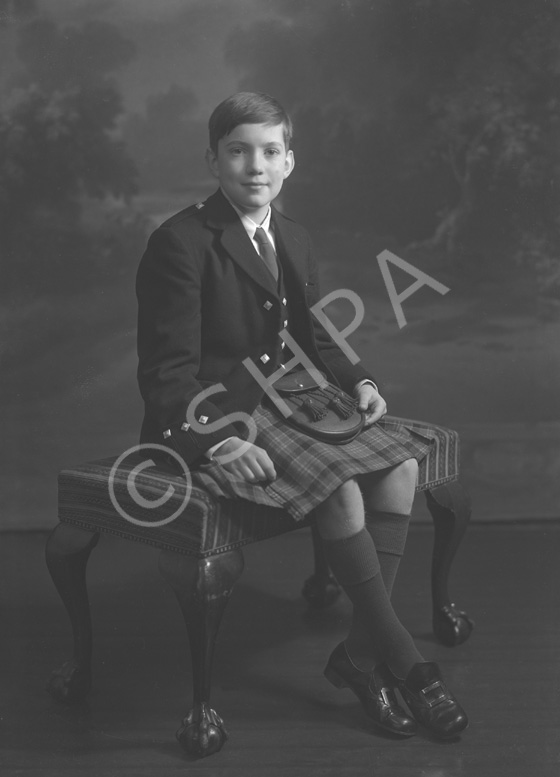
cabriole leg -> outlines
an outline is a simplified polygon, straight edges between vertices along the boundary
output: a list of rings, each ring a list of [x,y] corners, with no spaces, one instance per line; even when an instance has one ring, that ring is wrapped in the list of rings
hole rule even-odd
[[[174,590],[180,605],[187,628],[191,650],[193,687],[193,707],[177,732],[177,738],[185,750],[191,755],[201,757],[210,755],[220,750],[227,738],[227,733],[220,717],[209,705],[210,697],[212,664],[216,639],[221,619],[235,583],[243,571],[244,561],[242,551],[236,550],[204,559],[198,559],[165,550],[160,555],[160,572]]]
[[[98,542],[99,534],[87,531],[68,524],[60,523],[49,536],[46,547],[46,562],[53,581],[70,617],[74,642],[74,650],[73,657],[52,673],[46,687],[49,693],[58,701],[71,702],[81,700],[88,692],[91,686],[92,633],[89,604],[86,583],[86,567],[91,552]]]
[[[472,631],[474,623],[465,612],[459,609],[451,602],[448,592],[448,581],[451,565],[467,527],[471,512],[470,498],[459,482],[455,481],[426,491],[426,499],[434,524],[434,541],[432,561],[432,583],[433,629],[436,636],[444,645],[453,646],[460,644],[468,639]]]

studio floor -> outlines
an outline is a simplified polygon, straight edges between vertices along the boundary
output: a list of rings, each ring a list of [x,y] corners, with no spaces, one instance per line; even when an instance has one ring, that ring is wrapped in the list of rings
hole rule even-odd
[[[334,689],[321,674],[330,651],[344,635],[350,610],[343,597],[329,610],[310,611],[300,595],[302,582],[311,570],[311,544],[306,530],[246,548],[246,567],[224,616],[215,662],[212,705],[225,720],[230,738],[220,753],[202,760],[192,760],[180,748],[173,735],[190,704],[191,684],[187,638],[176,600],[157,572],[157,550],[105,536],[91,557],[88,574],[94,631],[94,687],[87,701],[70,708],[54,702],[44,690],[46,678],[70,656],[71,638],[66,614],[49,578],[43,556],[46,533],[8,533],[0,536],[1,597],[3,601],[0,771],[3,777],[28,776],[55,777],[206,775],[210,777],[480,777],[557,777],[560,773],[560,522],[470,526],[451,571],[452,599],[472,616],[477,624],[469,641],[453,649],[437,644],[431,634],[429,575],[432,535],[429,525],[413,525],[394,595],[395,608],[426,657],[438,661],[449,684],[470,715],[470,727],[459,740],[442,744],[422,734],[403,742],[375,732],[350,691]]]

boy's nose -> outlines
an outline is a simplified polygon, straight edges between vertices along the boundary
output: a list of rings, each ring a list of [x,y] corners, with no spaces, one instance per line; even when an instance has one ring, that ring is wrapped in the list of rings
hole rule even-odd
[[[260,154],[254,152],[248,159],[247,163],[248,171],[253,174],[262,172],[263,168],[262,158]]]

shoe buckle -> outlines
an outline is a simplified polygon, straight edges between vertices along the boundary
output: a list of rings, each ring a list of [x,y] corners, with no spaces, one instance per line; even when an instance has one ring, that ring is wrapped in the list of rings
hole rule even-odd
[[[429,707],[435,706],[449,697],[446,689],[442,682],[438,680],[420,691],[420,693]]]

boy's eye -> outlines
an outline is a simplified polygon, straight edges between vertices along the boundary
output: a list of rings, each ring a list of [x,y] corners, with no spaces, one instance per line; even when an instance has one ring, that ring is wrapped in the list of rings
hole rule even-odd
[[[278,149],[272,148],[268,149],[267,149],[265,153],[268,155],[272,156],[277,155],[280,153]]]
[[[234,147],[230,149],[230,153],[235,156],[240,155],[243,153],[243,149],[239,147],[239,148]]]

